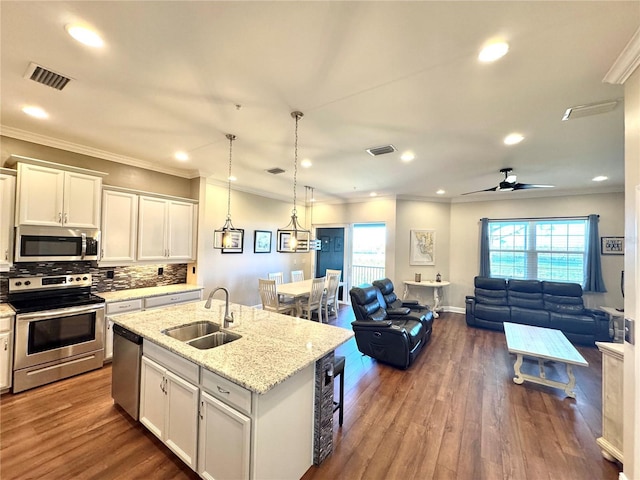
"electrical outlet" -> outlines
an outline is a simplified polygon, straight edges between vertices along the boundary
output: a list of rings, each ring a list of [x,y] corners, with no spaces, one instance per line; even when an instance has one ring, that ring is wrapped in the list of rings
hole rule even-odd
[[[107,278],[110,279],[114,279],[114,270],[108,270],[106,274]]]
[[[159,267],[158,270],[158,275],[163,275],[164,271],[163,267]]]

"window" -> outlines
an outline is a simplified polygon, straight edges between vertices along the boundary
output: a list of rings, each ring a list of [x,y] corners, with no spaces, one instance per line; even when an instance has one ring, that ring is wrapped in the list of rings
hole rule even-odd
[[[588,219],[543,219],[504,220],[489,220],[489,253],[491,277],[501,277],[519,279],[531,279],[566,282],[584,284],[588,236]]]

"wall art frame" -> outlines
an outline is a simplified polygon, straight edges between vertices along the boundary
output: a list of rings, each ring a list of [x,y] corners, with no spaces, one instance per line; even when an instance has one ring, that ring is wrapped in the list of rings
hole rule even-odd
[[[428,229],[412,229],[410,232],[410,265],[435,265],[435,261],[436,231]]]
[[[601,255],[624,255],[624,237],[606,237],[604,235],[601,239]]]
[[[272,231],[254,230],[254,253],[271,253],[272,235]]]

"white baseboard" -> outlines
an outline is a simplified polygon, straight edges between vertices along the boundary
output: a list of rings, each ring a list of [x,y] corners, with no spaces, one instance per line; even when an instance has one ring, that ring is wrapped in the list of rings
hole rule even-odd
[[[443,306],[441,311],[455,313],[459,313],[463,314],[466,313],[466,309],[461,307],[447,306]]]

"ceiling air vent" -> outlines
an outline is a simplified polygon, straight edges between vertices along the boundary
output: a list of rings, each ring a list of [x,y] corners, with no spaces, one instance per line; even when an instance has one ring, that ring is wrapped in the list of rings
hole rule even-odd
[[[382,146],[374,147],[367,149],[366,152],[373,156],[377,156],[394,152],[396,151],[396,149],[393,145],[389,144],[391,145],[386,145]]]
[[[611,100],[589,104],[570,107],[565,111],[562,121],[593,115],[604,113],[614,110],[620,101],[617,99],[615,100]]]
[[[70,78],[54,72],[32,62],[25,73],[23,77],[32,80],[36,82],[56,89],[61,90],[68,84],[71,79]]]
[[[277,167],[266,170],[268,173],[273,174],[275,175],[280,174],[285,172],[286,171],[278,167]]]

